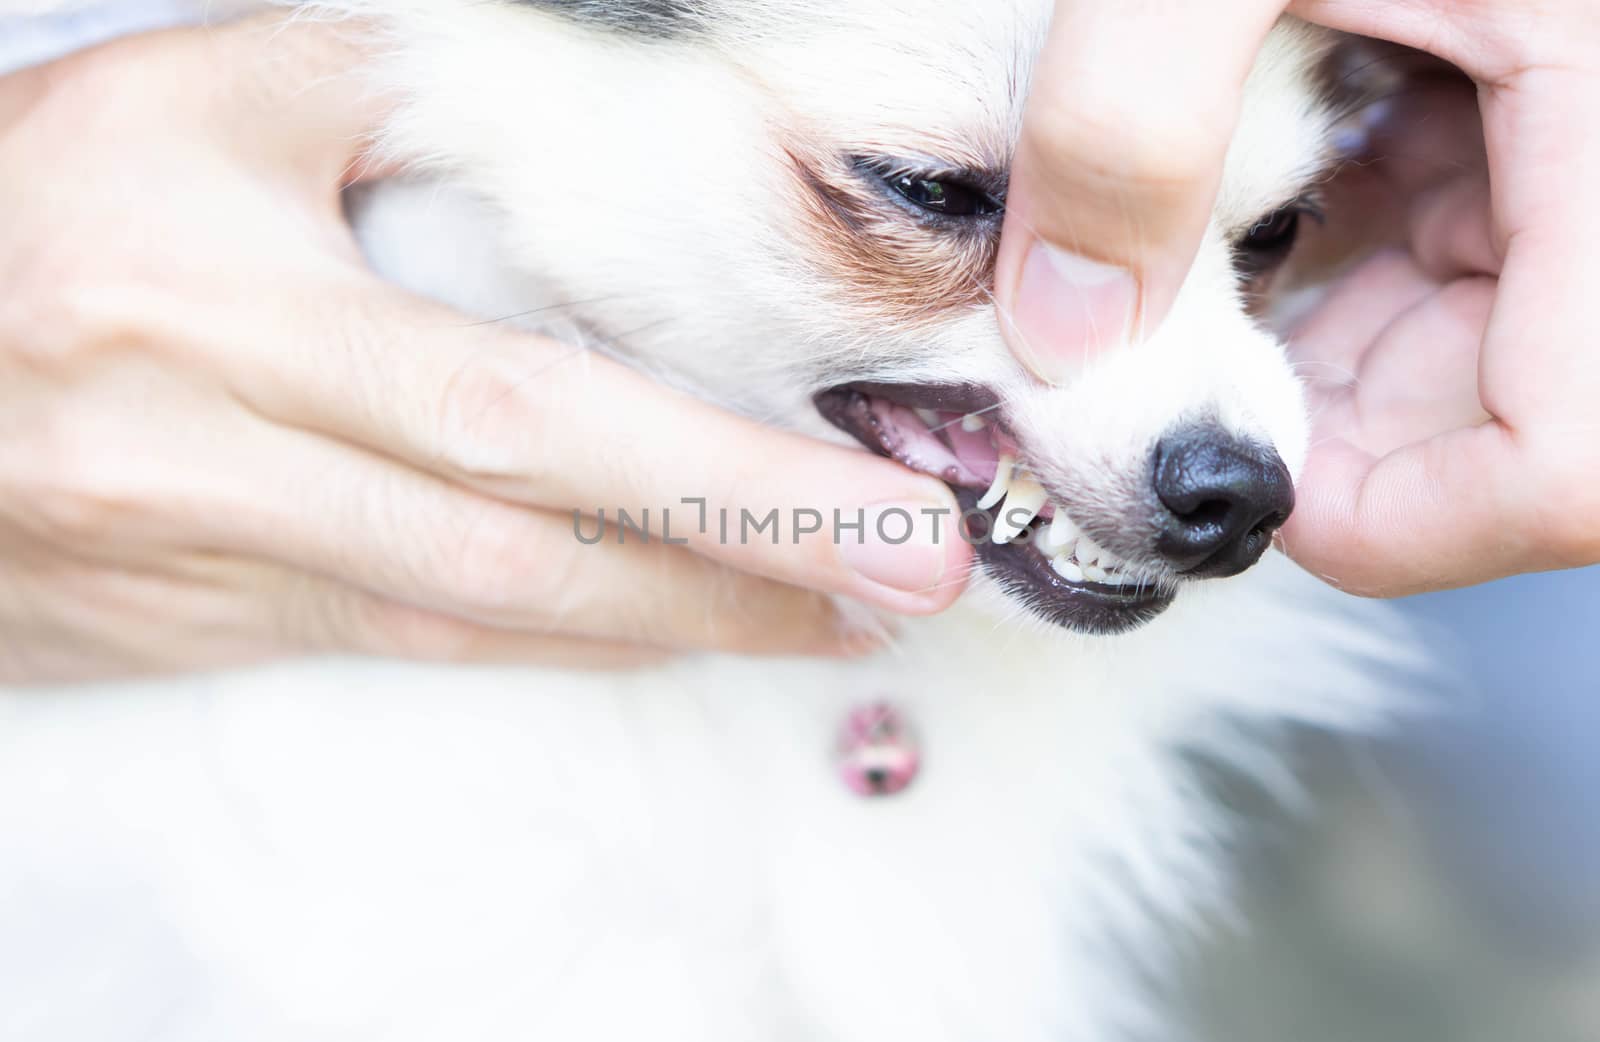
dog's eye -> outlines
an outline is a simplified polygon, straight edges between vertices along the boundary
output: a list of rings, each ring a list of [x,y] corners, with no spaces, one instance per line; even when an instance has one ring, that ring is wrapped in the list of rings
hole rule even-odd
[[[1252,227],[1239,241],[1239,249],[1256,255],[1275,254],[1287,254],[1294,244],[1298,235],[1302,210],[1298,207],[1289,207],[1271,214]]]
[[[1002,205],[981,190],[958,181],[926,178],[905,174],[893,174],[884,178],[891,189],[910,203],[931,213],[952,217],[985,217],[1000,214]]]
[[[1262,218],[1234,242],[1235,268],[1243,279],[1250,281],[1261,279],[1279,267],[1287,258],[1296,243],[1301,227],[1302,217],[1309,213],[1313,217],[1320,216],[1306,202],[1298,202],[1274,212]]]

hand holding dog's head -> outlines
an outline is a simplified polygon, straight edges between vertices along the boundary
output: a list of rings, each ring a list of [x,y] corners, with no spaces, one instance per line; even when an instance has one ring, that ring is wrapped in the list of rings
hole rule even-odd
[[[1044,0],[987,5],[866,1],[779,11],[751,0],[685,5],[686,17],[669,23],[621,18],[632,5],[450,5],[415,1],[392,15],[429,48],[395,58],[393,83],[428,84],[394,121],[390,145],[400,154],[450,153],[457,174],[502,211],[510,256],[597,344],[690,391],[786,426],[838,439],[814,406],[876,449],[941,479],[1007,543],[983,549],[988,572],[1045,618],[1084,630],[1116,630],[1151,617],[1185,579],[1234,573],[1256,561],[1290,507],[1289,478],[1306,450],[1306,424],[1298,386],[1277,342],[1257,327],[1247,303],[1288,251],[1309,184],[1326,168],[1334,107],[1320,72],[1327,37],[1292,23],[1270,35],[1245,89],[1243,113],[1197,258],[1161,330],[1106,329],[1109,348],[1084,358],[1054,386],[1041,383],[1012,357],[994,300],[997,256],[1024,104],[1052,11]],[[1084,143],[1083,162],[1118,162],[1121,138]],[[1119,234],[1138,237],[1138,213],[1129,211]]]

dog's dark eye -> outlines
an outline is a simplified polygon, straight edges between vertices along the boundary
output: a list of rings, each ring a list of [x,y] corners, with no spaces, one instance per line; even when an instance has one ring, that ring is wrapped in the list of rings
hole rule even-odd
[[[884,180],[898,195],[919,208],[940,215],[954,217],[986,217],[1001,213],[1002,206],[985,192],[957,181],[926,178],[903,174],[887,175]]]
[[[1297,241],[1303,216],[1309,212],[1316,216],[1304,203],[1297,203],[1274,212],[1260,220],[1234,242],[1235,267],[1241,277],[1248,281],[1261,279],[1279,267],[1287,258]]]
[[[1298,236],[1301,212],[1299,207],[1290,207],[1271,214],[1252,227],[1242,238],[1239,244],[1241,250],[1259,254],[1286,254],[1293,246]]]

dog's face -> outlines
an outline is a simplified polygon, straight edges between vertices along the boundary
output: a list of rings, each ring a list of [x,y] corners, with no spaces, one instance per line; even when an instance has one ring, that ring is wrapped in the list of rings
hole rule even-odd
[[[840,0],[825,4],[781,4],[765,0],[544,0],[406,0],[394,16],[426,45],[404,55],[402,77],[419,88],[395,135],[452,158],[458,174],[502,209],[513,262],[533,276],[543,295],[528,306],[562,306],[598,344],[702,395],[779,425],[863,444],[949,482],[969,516],[987,577],[1042,618],[1079,630],[1110,633],[1153,618],[1187,580],[1235,574],[1257,561],[1292,506],[1291,479],[1308,436],[1299,390],[1278,343],[1250,318],[1244,297],[1286,257],[1309,182],[1326,166],[1330,111],[1318,74],[1324,38],[1298,23],[1278,27],[1255,69],[1209,234],[1169,319],[1157,331],[1096,355],[1063,387],[1032,380],[1006,350],[991,292],[1009,168],[1030,73],[1050,19],[1050,0]]]

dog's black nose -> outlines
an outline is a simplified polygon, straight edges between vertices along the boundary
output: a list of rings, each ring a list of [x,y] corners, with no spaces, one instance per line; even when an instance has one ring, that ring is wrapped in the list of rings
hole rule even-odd
[[[1234,576],[1256,563],[1269,546],[1273,533],[1286,521],[1294,505],[1292,479],[1283,461],[1273,449],[1241,440],[1214,424],[1184,426],[1161,438],[1154,457],[1153,486],[1161,510],[1156,551],[1183,574],[1198,577]]]

